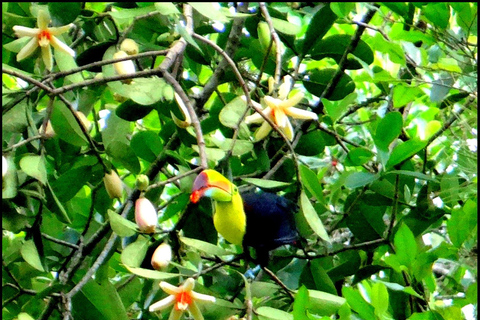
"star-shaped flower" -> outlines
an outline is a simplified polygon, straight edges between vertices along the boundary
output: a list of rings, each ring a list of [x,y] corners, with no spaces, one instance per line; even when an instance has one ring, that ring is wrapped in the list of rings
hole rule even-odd
[[[14,26],[13,29],[17,37],[30,37],[31,39],[20,51],[17,55],[17,61],[20,61],[33,54],[37,47],[40,46],[42,58],[48,70],[52,70],[53,64],[53,59],[51,47],[52,45],[56,50],[60,50],[74,57],[76,53],[71,48],[57,38],[55,37],[68,31],[74,24],[58,27],[48,27],[50,20],[49,14],[43,10],[39,10],[37,20],[37,24],[38,28],[30,28],[22,26]]]
[[[292,126],[287,116],[287,115],[297,119],[305,119],[316,120],[319,118],[315,113],[294,107],[296,105],[302,100],[304,96],[303,92],[299,92],[293,95],[291,98],[287,99],[289,91],[289,83],[284,78],[284,82],[280,85],[278,98],[267,95],[263,98],[266,106],[262,111],[263,114],[278,126],[278,127],[290,141],[293,139],[294,134]],[[245,118],[245,122],[248,124],[255,123],[263,123],[256,131],[254,135],[257,141],[267,137],[272,128],[258,112]],[[252,100],[252,102],[255,106],[261,109],[262,105]],[[271,87],[272,82],[268,81]],[[245,96],[241,98],[245,100]]]
[[[195,301],[215,302],[215,297],[198,293],[193,290],[195,283],[194,278],[188,278],[183,285],[176,287],[164,281],[160,282],[160,286],[169,296],[149,306],[149,311],[152,312],[165,309],[174,304],[168,320],[179,320],[185,311],[188,310],[192,317],[196,320],[203,320],[204,318]]]

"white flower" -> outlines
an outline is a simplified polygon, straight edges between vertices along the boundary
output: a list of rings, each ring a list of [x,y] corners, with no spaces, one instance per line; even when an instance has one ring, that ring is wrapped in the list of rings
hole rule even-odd
[[[303,92],[299,92],[288,99],[287,98],[289,91],[289,83],[284,78],[284,82],[280,85],[278,98],[274,98],[268,95],[263,98],[267,107],[261,112],[274,123],[276,124],[289,140],[292,140],[294,135],[293,128],[287,115],[297,119],[301,119],[318,120],[318,117],[315,113],[294,107],[296,105],[302,100],[304,96]],[[257,141],[266,137],[271,132],[272,128],[259,113],[254,113],[254,114],[246,117],[244,121],[248,124],[255,123],[262,123],[255,133],[255,138]],[[252,100],[252,102],[255,106],[261,109],[262,105]],[[270,87],[272,83],[269,78]],[[245,96],[241,97],[245,100]]]
[[[183,285],[176,287],[164,281],[160,282],[160,286],[169,296],[149,306],[149,311],[152,312],[165,309],[174,304],[168,320],[179,320],[184,312],[184,311],[188,310],[192,317],[196,320],[203,320],[204,318],[195,301],[215,302],[215,297],[198,293],[193,290],[195,283],[194,278],[188,278]]]
[[[53,59],[51,47],[52,45],[56,50],[60,50],[74,57],[76,52],[56,37],[57,36],[68,31],[74,24],[58,27],[48,27],[50,20],[49,14],[43,10],[39,10],[37,20],[37,24],[38,28],[30,28],[22,26],[14,26],[13,29],[17,37],[30,37],[31,39],[20,51],[17,55],[17,61],[20,61],[33,54],[37,47],[40,46],[42,58],[48,70],[52,70],[53,64]]]

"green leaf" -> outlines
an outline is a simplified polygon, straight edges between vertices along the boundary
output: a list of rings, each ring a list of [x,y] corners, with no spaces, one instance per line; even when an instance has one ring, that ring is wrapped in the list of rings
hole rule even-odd
[[[321,238],[327,242],[331,242],[327,232],[325,229],[321,220],[304,191],[302,190],[300,198],[300,202],[301,210],[308,224],[313,231]]]
[[[121,257],[121,261],[125,266],[129,267],[133,267],[135,268],[140,266],[146,255],[150,243],[148,238],[144,236],[139,235],[136,241],[130,244],[122,250]]]
[[[410,268],[417,254],[417,246],[415,238],[413,234],[410,230],[406,224],[402,223],[395,234],[394,238],[394,242],[395,250],[399,263]]]
[[[28,175],[33,177],[38,180],[44,184],[47,182],[47,174],[44,160],[42,156],[32,155],[28,155],[23,156],[19,163],[21,169]]]
[[[107,154],[111,156],[122,163],[125,167],[127,169],[133,173],[136,174],[140,173],[141,168],[137,157],[129,145],[118,141],[114,141],[108,145],[106,149]]]
[[[220,122],[225,126],[229,128],[236,128],[239,121],[241,117],[245,112],[247,108],[246,102],[240,97],[236,97],[224,106],[220,112],[219,117]]]
[[[274,189],[283,188],[288,186],[292,184],[290,183],[289,183],[278,181],[262,179],[254,178],[242,178],[243,181],[254,185],[259,187],[263,189]]]
[[[67,106],[59,101],[55,101],[51,116],[51,123],[53,128],[55,132],[58,137],[66,142],[71,144],[75,146],[84,146],[88,144],[88,141],[79,125],[74,116]]]
[[[232,253],[216,245],[203,241],[195,239],[183,237],[181,237],[180,240],[182,242],[187,246],[215,256],[220,256],[231,255]]]
[[[422,12],[428,20],[432,22],[436,26],[440,27],[441,29],[445,29],[448,27],[450,16],[450,8],[448,4],[444,2],[440,2],[436,3],[428,3],[424,8],[423,6]]]
[[[91,176],[92,172],[92,166],[81,166],[81,167],[68,170],[58,178],[58,179],[51,183],[52,189],[55,193],[55,194],[61,202],[66,202],[73,198],[77,193],[89,180]]]
[[[294,320],[309,320],[309,317],[307,315],[307,307],[309,300],[309,294],[307,289],[303,284],[298,290],[296,294],[295,295],[295,299],[293,305],[293,312],[292,312]]]
[[[477,227],[477,203],[476,199],[474,200],[470,199],[465,202],[464,206],[460,209],[455,209],[452,211],[450,219],[447,222],[447,229],[450,239],[455,247],[460,248],[465,241]]]
[[[388,282],[384,281],[377,280],[377,281],[382,283],[383,284],[389,289],[390,289],[394,291],[399,291],[404,292],[408,294],[416,297],[423,300],[423,297],[416,292],[413,288],[408,286],[408,287],[403,286],[397,283]]]
[[[122,217],[122,216],[111,210],[108,210],[108,214],[110,225],[112,229],[118,236],[123,237],[127,237],[135,235],[138,229],[136,224]]]
[[[337,18],[337,15],[333,12],[331,8],[334,4],[333,3],[329,4],[325,4],[315,13],[310,22],[307,29],[303,43],[302,53],[305,55],[309,52],[311,48],[315,45],[317,41],[321,40],[331,27]]]
[[[388,149],[389,145],[400,135],[403,127],[403,118],[401,112],[389,112],[380,121],[377,126],[375,135],[374,140],[377,146],[383,149]]]
[[[435,178],[429,175],[424,174],[420,172],[411,171],[405,170],[392,170],[385,173],[385,175],[390,174],[396,174],[413,177],[418,179],[421,180],[436,182],[438,182],[439,181]]]
[[[154,5],[158,12],[163,15],[167,15],[180,14],[180,12],[173,3],[169,2],[155,2]]]
[[[324,151],[325,147],[324,134],[319,130],[315,130],[302,135],[295,149],[298,154],[306,156],[314,156],[318,155]]]
[[[318,178],[314,171],[302,164],[298,166],[299,168],[302,184],[320,203],[325,204],[325,200],[323,194],[323,189]]]
[[[180,276],[180,274],[163,272],[159,271],[146,269],[142,268],[126,266],[127,269],[132,273],[137,275],[148,279],[159,280],[163,280],[175,278]]]
[[[351,308],[360,315],[362,319],[376,319],[373,306],[367,303],[360,293],[352,287],[348,287],[344,286],[342,289],[342,295],[347,301]]]
[[[72,223],[72,219],[68,213],[65,209],[62,203],[58,199],[49,183],[47,183],[47,188],[43,189],[45,190],[45,194],[47,201],[46,206],[49,210],[55,214],[60,221],[67,224],[71,224]]]
[[[315,60],[320,60],[327,57],[333,58],[338,64],[347,48],[350,45],[352,36],[345,34],[337,34],[323,39],[316,44],[311,51],[311,57]],[[361,39],[352,54],[362,60],[367,64],[373,63],[374,59],[373,52],[368,44]],[[362,65],[354,59],[348,57],[346,65],[346,69],[361,69]]]
[[[292,315],[284,311],[270,307],[266,306],[263,306],[256,309],[256,315],[257,313],[259,319],[262,320],[292,320],[294,319]]]
[[[370,151],[363,148],[352,148],[354,149],[350,150],[348,154],[344,164],[347,166],[360,166],[366,163],[372,159],[374,155],[373,152]]]
[[[212,135],[211,140],[217,147],[218,147],[224,151],[229,151],[232,147],[232,143],[235,142],[233,146],[232,155],[236,156],[240,156],[249,153],[253,150],[253,144],[251,141],[238,139],[234,141],[233,139],[225,138],[220,139]]]
[[[347,178],[345,182],[345,186],[349,188],[353,189],[364,186],[371,183],[375,181],[379,178],[379,175],[368,172],[352,172]]]
[[[54,49],[54,53],[55,61],[60,71],[69,71],[78,67],[76,63],[75,58],[68,54],[62,51]],[[84,81],[81,73],[75,73],[65,77],[69,82],[74,83],[79,83]],[[58,35],[59,41],[65,42],[62,35]]]
[[[321,70],[318,69],[310,70],[307,72],[308,80],[303,80],[303,84],[307,90],[314,95],[320,97],[330,81],[333,77],[337,70],[333,68],[325,68]],[[355,90],[355,84],[350,76],[344,73],[343,73],[340,79],[332,93],[324,98],[330,100],[335,101],[343,99]]]
[[[389,159],[386,166],[387,170],[400,163],[410,158],[414,155],[419,152],[426,147],[427,143],[426,141],[422,141],[414,138],[396,146],[393,150]]]
[[[95,279],[91,279],[82,288],[79,293],[76,294],[72,300],[74,313],[73,314],[76,319],[78,316],[78,310],[82,310],[82,314],[86,313],[85,309],[89,309],[88,313],[93,310],[98,313],[97,318],[90,318],[93,319],[116,320],[128,320],[129,318],[120,298],[114,286],[107,280],[98,283]]]
[[[314,290],[308,290],[309,294],[309,302],[307,307],[310,312],[316,314],[325,316],[329,316],[337,312],[342,306],[346,304],[346,299],[337,295],[330,294],[326,292]]]
[[[333,2],[329,4],[331,9],[339,18],[343,18],[349,15],[355,8],[355,3],[353,2]]]
[[[374,305],[375,310],[375,314],[380,318],[384,318],[388,312],[389,302],[389,297],[387,289],[384,284],[380,282],[377,282],[372,285],[370,297],[371,297],[371,303],[373,307]]]
[[[362,199],[357,199],[358,195],[357,193],[352,193],[347,198],[345,202],[345,211],[349,213],[345,220],[347,226],[358,239],[360,241],[370,241],[382,238],[384,232],[386,227],[383,217],[387,206],[375,206],[366,204]]]
[[[212,4],[214,3],[200,2],[189,2],[188,4],[190,5],[202,15],[211,20],[216,21],[224,22],[228,22],[231,20],[223,14],[219,9]]]
[[[415,86],[410,86],[406,84],[399,84],[394,87],[393,92],[393,104],[395,108],[400,108],[413,101],[417,98],[423,96],[423,91],[419,88]]]
[[[62,2],[48,2],[48,10],[55,26],[67,25],[68,24],[74,22],[74,21],[80,13],[82,8],[82,2],[70,2],[66,3]]]
[[[33,240],[27,240],[22,246],[20,251],[21,253],[22,258],[30,265],[34,268],[38,270],[43,272],[45,271],[42,264],[40,257],[34,242]]]
[[[300,27],[285,20],[280,19],[273,17],[271,18],[274,29],[279,32],[288,35],[292,35],[294,36],[298,34],[300,30]]]
[[[154,105],[144,105],[137,103],[130,99],[124,102],[115,109],[115,114],[122,119],[128,121],[136,121],[143,118],[149,114],[155,107]]]
[[[163,149],[163,145],[160,138],[156,132],[150,131],[139,131],[133,135],[132,139],[130,144],[132,149],[137,156],[149,162],[154,162]]]

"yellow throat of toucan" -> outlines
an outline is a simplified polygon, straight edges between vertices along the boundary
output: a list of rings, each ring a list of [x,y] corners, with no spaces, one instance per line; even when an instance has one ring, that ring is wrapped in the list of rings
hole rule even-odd
[[[190,198],[193,203],[197,203],[204,196],[214,199],[215,209],[213,219],[216,230],[229,242],[237,245],[241,245],[246,231],[246,217],[243,206],[243,202],[237,187],[221,174],[214,170],[208,169],[201,172],[194,181],[192,193]]]

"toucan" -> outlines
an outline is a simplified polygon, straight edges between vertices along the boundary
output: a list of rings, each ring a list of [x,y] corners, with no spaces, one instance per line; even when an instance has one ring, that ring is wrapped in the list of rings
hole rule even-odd
[[[196,203],[203,197],[209,197],[214,200],[214,211],[213,220],[215,228],[228,242],[243,246],[244,252],[248,254],[248,247],[255,249],[256,257],[254,261],[262,266],[267,266],[269,259],[269,251],[286,244],[296,244],[299,239],[299,235],[295,223],[294,215],[298,208],[295,203],[283,197],[273,193],[249,191],[240,193],[237,187],[224,176],[215,170],[206,169],[199,174],[194,181],[190,199],[192,203]]]

